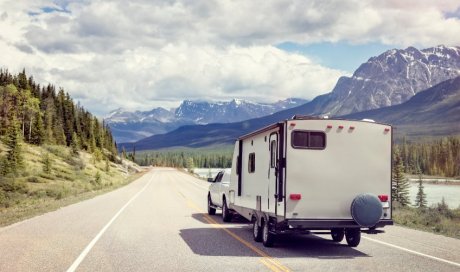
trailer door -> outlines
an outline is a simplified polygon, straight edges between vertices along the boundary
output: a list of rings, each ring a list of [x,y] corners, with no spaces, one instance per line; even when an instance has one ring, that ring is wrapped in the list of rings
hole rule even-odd
[[[278,146],[279,136],[278,132],[271,132],[269,139],[269,150],[270,154],[269,165],[268,180],[269,178],[268,185],[268,191],[267,198],[268,212],[276,214],[277,200],[277,175],[278,153]]]
[[[283,190],[284,186],[283,181],[283,172],[282,155],[284,151],[283,146],[284,131],[283,127],[284,123],[279,126],[280,129],[270,134],[269,141],[269,145],[270,157],[269,164],[268,201],[268,211],[278,216],[284,216],[284,194]]]

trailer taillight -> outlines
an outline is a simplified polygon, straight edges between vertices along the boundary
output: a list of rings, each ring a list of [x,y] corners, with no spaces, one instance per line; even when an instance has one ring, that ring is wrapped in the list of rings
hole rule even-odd
[[[385,128],[384,130],[385,132],[389,132],[390,130],[390,128]]]
[[[343,129],[345,127],[341,125],[338,126],[339,129]]]
[[[334,126],[331,125],[327,125],[327,128],[330,129]]]
[[[300,200],[301,198],[301,194],[290,194],[290,199],[293,200]]]
[[[378,195],[378,199],[379,198],[381,202],[387,202],[388,200],[388,195]]]

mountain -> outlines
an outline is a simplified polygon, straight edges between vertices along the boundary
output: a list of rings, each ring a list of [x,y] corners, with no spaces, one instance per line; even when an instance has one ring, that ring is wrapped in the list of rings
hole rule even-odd
[[[420,91],[427,89],[441,82],[460,75],[460,47],[438,46],[431,48],[419,50],[411,46],[404,50],[393,49],[385,52],[379,56],[370,58],[367,62],[362,64],[354,73],[352,77],[341,77],[338,81],[332,92],[318,97],[309,105],[310,114],[341,115],[400,104],[406,101]]]
[[[132,142],[153,135],[166,133],[185,125],[236,122],[272,114],[278,111],[298,106],[306,103],[308,100],[294,98],[290,98],[270,104],[257,103],[244,100],[236,99],[226,102],[219,102],[193,101],[187,100],[183,101],[179,107],[175,109],[167,110],[163,108],[156,108],[150,111],[138,111],[132,112],[121,109],[114,110],[105,118],[105,122],[109,125],[115,138],[119,142]]]
[[[359,119],[368,118],[380,122],[392,124],[396,127],[396,132],[400,135],[404,134],[410,136],[421,136],[426,135],[430,136],[460,134],[460,77],[445,81],[424,91],[418,93],[408,101],[402,104],[373,110],[356,113],[344,116],[344,118],[351,119]]]
[[[366,118],[373,119],[379,122],[388,123],[395,125],[397,134],[407,133],[411,136],[434,135],[447,135],[460,133],[460,77],[443,82],[424,91],[420,92],[403,104],[343,116],[343,118],[360,120]],[[232,144],[240,136],[278,121],[291,118],[294,114],[304,114],[303,110],[308,107],[312,102],[305,105],[283,111],[264,117],[234,123],[184,126],[166,134],[152,136],[130,144],[120,144],[120,147],[125,146],[129,151],[134,146],[139,150],[157,149],[182,146],[195,148],[207,146]]]

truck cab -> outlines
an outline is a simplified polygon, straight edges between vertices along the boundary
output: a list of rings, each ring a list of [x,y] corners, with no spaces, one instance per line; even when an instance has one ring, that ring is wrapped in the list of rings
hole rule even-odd
[[[231,217],[232,211],[228,207],[228,196],[230,180],[231,173],[231,169],[223,169],[213,178],[208,178],[208,182],[212,183],[209,185],[208,198],[208,214],[214,215],[217,209],[221,209],[223,218],[225,222],[231,221]]]

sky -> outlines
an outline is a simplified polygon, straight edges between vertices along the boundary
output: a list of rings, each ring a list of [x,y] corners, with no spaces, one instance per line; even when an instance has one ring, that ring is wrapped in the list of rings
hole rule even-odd
[[[0,67],[16,74],[24,68],[41,84],[50,83],[63,88],[77,101],[90,111],[102,117],[119,107],[129,110],[147,110],[160,106],[166,108],[176,107],[183,99],[198,100],[224,101],[236,98],[260,102],[272,102],[290,97],[309,99],[331,91],[339,77],[352,75],[361,63],[389,49],[413,46],[420,49],[439,45],[460,46],[460,0],[391,0],[387,1],[373,0],[288,0],[269,1],[265,0],[215,0],[201,1],[179,0],[133,0],[129,1],[111,0],[50,1],[46,0],[1,0],[0,5]]]

